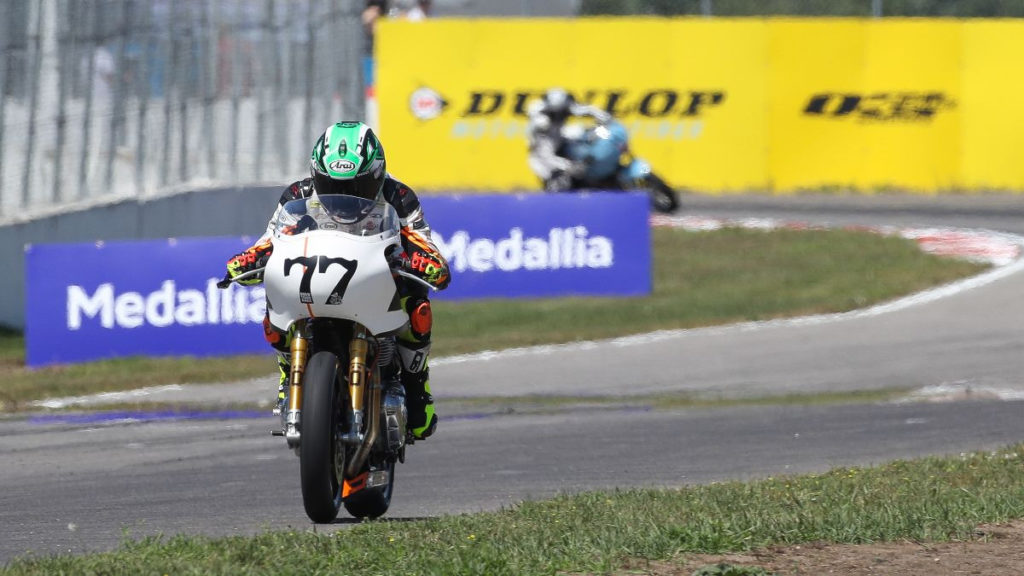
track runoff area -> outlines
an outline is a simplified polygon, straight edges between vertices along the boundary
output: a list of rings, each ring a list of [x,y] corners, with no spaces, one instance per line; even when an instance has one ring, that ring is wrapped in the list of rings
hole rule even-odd
[[[986,285],[1024,270],[1024,236],[982,229],[930,227],[857,226],[845,228],[901,237],[912,240],[925,252],[947,257],[963,258],[990,264],[992,268],[982,274],[864,309],[841,313],[743,323],[743,330],[755,330],[781,325],[813,325],[840,321],[852,318],[876,316],[931,302]],[[727,219],[699,216],[651,215],[651,226],[676,228],[694,231],[706,231],[732,227],[767,230],[778,229],[838,229],[831,226],[804,222],[757,218]],[[592,348],[595,342],[576,342],[460,355],[434,359],[434,365],[480,362],[511,357],[543,356],[567,350]],[[691,330],[680,329],[616,338],[611,341],[617,346],[643,345],[651,342],[676,338]],[[954,383],[926,387],[914,392],[908,400],[957,396],[964,391]],[[974,387],[972,392],[1004,400],[1023,400],[1024,392],[1010,389],[980,389]]]

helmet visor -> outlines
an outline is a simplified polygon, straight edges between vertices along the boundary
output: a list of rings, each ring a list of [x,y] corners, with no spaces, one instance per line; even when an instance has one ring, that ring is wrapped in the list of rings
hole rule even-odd
[[[318,195],[347,195],[372,200],[376,199],[381,187],[381,180],[374,178],[372,174],[363,174],[351,179],[342,180],[334,179],[318,171],[313,171],[314,186]]]

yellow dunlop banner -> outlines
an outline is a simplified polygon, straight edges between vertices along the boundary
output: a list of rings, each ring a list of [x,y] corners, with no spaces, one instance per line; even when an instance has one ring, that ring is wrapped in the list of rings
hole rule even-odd
[[[386,21],[378,28],[377,85],[381,135],[396,175],[419,188],[508,190],[537,188],[539,183],[527,167],[526,106],[551,86],[565,87],[579,99],[610,111],[630,129],[632,149],[674,186],[709,192],[756,190],[788,191],[834,187],[869,191],[894,188],[928,192],[959,188],[1020,188],[1024,183],[1024,166],[1014,154],[1024,146],[1024,101],[1008,97],[1024,79],[1012,71],[1024,57],[1024,25],[1018,22],[908,19],[599,19],[563,20],[434,20],[423,22]]]
[[[961,131],[961,171],[959,184],[970,189],[1024,189],[1024,127],[1024,75],[1022,65],[1024,61],[1024,20],[1004,20],[999,21],[973,21],[963,24],[961,42],[963,47],[960,78],[962,82],[959,105],[965,116]]]

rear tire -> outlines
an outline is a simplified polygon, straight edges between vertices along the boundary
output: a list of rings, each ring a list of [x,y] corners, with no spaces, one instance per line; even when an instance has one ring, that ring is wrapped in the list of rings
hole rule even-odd
[[[675,212],[679,205],[678,197],[675,191],[670,187],[659,177],[652,173],[645,178],[645,186],[649,195],[652,209],[661,213],[671,213]]]
[[[390,506],[394,481],[395,463],[393,459],[385,463],[382,468],[388,473],[388,483],[382,486],[364,489],[351,495],[344,500],[344,505],[349,514],[357,518],[376,518],[385,514]]]
[[[344,446],[338,441],[341,422],[339,392],[337,381],[339,362],[336,356],[329,352],[322,351],[314,354],[306,365],[303,382],[300,459],[301,486],[304,506],[308,517],[315,523],[330,523],[337,517],[341,504],[341,481],[344,462]]]

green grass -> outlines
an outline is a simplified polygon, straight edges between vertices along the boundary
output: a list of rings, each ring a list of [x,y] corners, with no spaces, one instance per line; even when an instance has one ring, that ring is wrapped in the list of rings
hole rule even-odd
[[[970,540],[977,524],[1024,517],[1024,444],[993,453],[895,462],[874,468],[844,468],[821,474],[713,484],[672,490],[635,489],[567,495],[549,501],[527,502],[501,511],[414,521],[372,521],[334,532],[267,531],[256,536],[215,539],[190,536],[131,538],[114,553],[19,560],[0,570],[0,574],[445,574],[547,574],[610,573],[638,559],[672,561],[691,553],[720,553],[815,541],[858,543],[907,539],[919,541]],[[840,312],[869,305],[977,273],[984,266],[924,255],[911,242],[859,232],[792,231],[762,232],[736,229],[702,233],[655,230],[655,293],[649,297],[436,303],[435,354],[446,355],[507,347],[610,337],[659,329],[683,328],[815,313]],[[212,360],[123,360],[31,371],[21,368],[20,335],[0,334],[0,371],[19,402],[36,397],[157,384],[163,376],[177,382],[232,379],[271,373],[270,359],[261,356]],[[630,399],[676,406],[714,406],[716,402],[679,395]],[[522,399],[540,410],[558,398]],[[839,395],[848,400],[871,398]]]
[[[608,573],[635,559],[671,561],[693,553],[715,554],[810,542],[865,543],[902,540],[923,541],[972,540],[976,525],[1024,517],[1024,444],[994,452],[894,462],[876,467],[836,469],[826,473],[765,479],[746,483],[730,482],[673,489],[633,489],[566,495],[547,501],[528,502],[500,511],[408,522],[380,520],[329,533],[268,531],[253,537],[211,538],[183,536],[126,541],[117,552],[81,557],[58,557],[13,562],[2,574],[311,574],[508,575]]]
[[[912,241],[860,231],[780,230],[770,232],[734,228],[698,233],[666,229],[654,229],[654,294],[643,298],[565,298],[561,299],[482,301],[455,303],[436,301],[435,356],[481,350],[606,338],[663,329],[687,328],[819,313],[841,312],[875,304],[980,272],[985,265],[923,254]]]
[[[861,404],[886,402],[906,398],[912,389],[895,387],[878,389],[831,392],[817,392],[810,394],[774,394],[759,396],[719,397],[711,394],[682,392],[619,396],[588,396],[530,395],[506,397],[444,397],[443,406],[445,414],[513,414],[544,414],[563,413],[568,409],[593,411],[606,410],[621,410],[625,408],[659,409],[703,409],[742,406],[759,406]]]
[[[492,349],[614,337],[663,329],[686,328],[816,313],[841,312],[873,304],[981,272],[984,265],[923,254],[911,241],[859,231],[791,230],[761,231],[736,228],[702,233],[659,228],[653,231],[654,274],[652,295],[640,298],[574,298],[453,302],[435,299],[434,357]],[[23,339],[19,333],[0,332],[0,411],[22,411],[30,400],[122,390],[163,384],[228,381],[271,375],[276,369],[270,354],[261,355],[221,358],[133,358],[30,370],[24,368]],[[260,329],[253,327],[253,339],[261,339]]]

